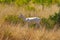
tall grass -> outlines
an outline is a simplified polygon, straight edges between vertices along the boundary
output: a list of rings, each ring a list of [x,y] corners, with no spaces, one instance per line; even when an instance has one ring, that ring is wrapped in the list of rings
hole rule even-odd
[[[44,28],[43,29],[39,29],[27,28],[26,26],[22,27],[18,25],[19,26],[8,25],[4,25],[4,24],[0,26],[0,40],[60,40],[60,34],[59,36],[60,30],[60,29],[59,29],[55,31],[54,29],[49,31]]]

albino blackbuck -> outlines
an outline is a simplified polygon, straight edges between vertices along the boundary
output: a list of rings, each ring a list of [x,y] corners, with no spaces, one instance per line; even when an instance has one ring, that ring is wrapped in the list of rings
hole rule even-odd
[[[40,25],[40,20],[42,20],[38,17],[32,17],[26,18],[21,14],[20,13],[19,18],[22,18],[24,22],[27,22],[28,24],[28,26],[33,23],[37,24],[36,25],[36,27],[39,27]]]

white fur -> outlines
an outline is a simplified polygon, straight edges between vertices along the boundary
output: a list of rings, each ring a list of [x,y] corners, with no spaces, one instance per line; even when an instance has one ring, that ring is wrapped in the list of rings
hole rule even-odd
[[[40,18],[36,17],[32,17],[24,19],[28,22],[34,21],[34,22],[38,23],[40,20]]]

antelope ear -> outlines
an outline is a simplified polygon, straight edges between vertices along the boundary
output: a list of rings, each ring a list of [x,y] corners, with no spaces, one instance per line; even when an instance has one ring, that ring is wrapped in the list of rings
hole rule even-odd
[[[20,12],[20,16],[23,16],[22,12],[21,14]]]
[[[22,13],[19,14],[22,15]]]

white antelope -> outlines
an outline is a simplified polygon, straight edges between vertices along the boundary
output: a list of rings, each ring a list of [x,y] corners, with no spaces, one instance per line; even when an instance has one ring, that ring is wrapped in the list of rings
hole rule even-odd
[[[37,27],[38,26],[40,25],[40,18],[38,17],[32,17],[26,18],[21,14],[20,13],[19,18],[20,18],[24,19],[22,20],[28,23],[29,26],[31,22],[32,23],[35,23]]]

